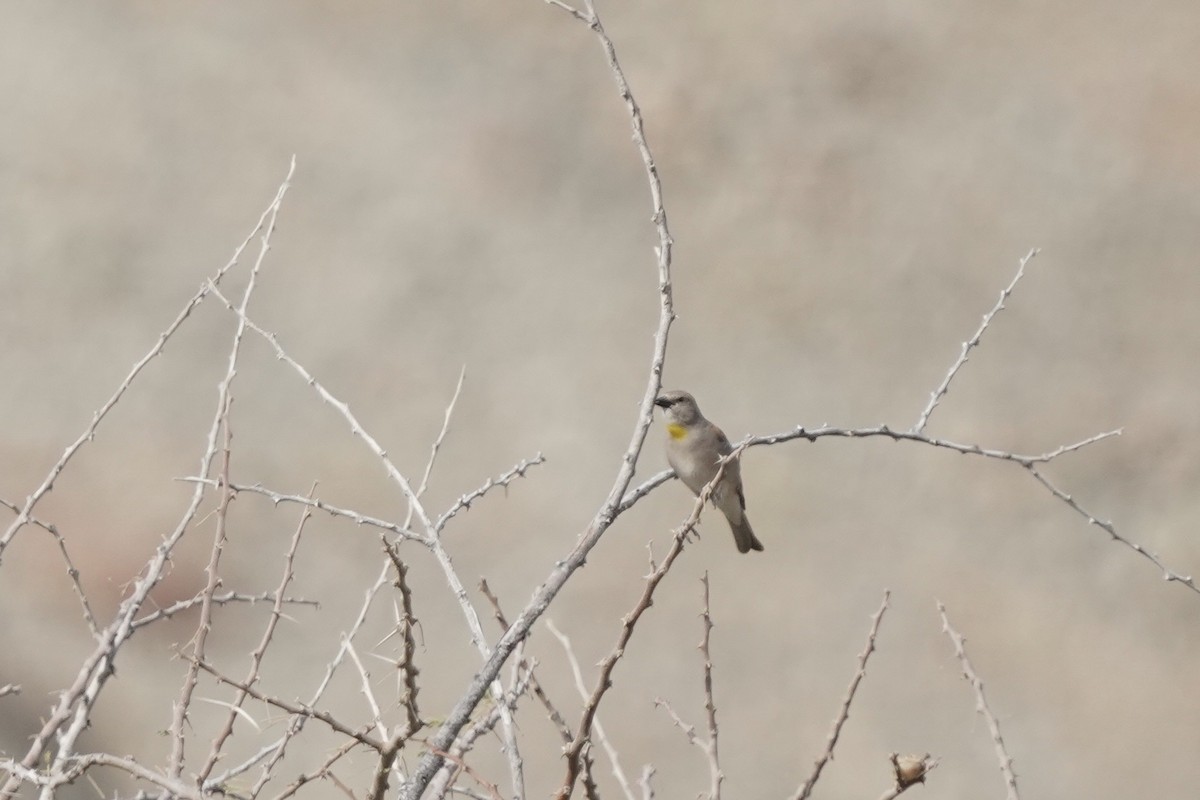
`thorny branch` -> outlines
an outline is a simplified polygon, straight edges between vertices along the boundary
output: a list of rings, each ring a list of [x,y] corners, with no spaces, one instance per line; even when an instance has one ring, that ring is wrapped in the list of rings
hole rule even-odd
[[[1016,777],[1012,767],[1012,759],[1008,753],[999,728],[999,723],[986,701],[983,682],[975,671],[965,651],[965,638],[950,626],[944,605],[938,601],[937,606],[943,625],[943,630],[951,640],[963,672],[963,676],[971,685],[976,698],[976,710],[986,721],[995,749],[997,760],[1006,785],[1007,800],[1019,800]]]

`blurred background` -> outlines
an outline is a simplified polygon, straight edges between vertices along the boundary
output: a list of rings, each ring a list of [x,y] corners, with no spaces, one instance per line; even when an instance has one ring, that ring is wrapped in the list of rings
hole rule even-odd
[[[0,31],[0,263],[0,498],[21,503],[207,277],[228,261],[296,159],[299,163],[250,313],[361,419],[410,478],[419,478],[461,369],[467,379],[426,498],[432,512],[540,450],[548,462],[455,519],[445,540],[468,587],[485,575],[513,617],[582,531],[612,485],[645,385],[658,306],[647,184],[601,49],[587,27],[543,3],[95,3],[8,3]],[[1045,475],[1184,575],[1200,569],[1196,449],[1200,294],[1200,10],[1191,2],[835,3],[700,3],[605,3],[599,8],[643,112],[674,236],[676,312],[664,383],[689,390],[732,438],[822,424],[908,428],[1031,247],[1043,249],[930,422],[931,435],[1034,454],[1119,426],[1125,434],[1054,462]],[[1113,542],[1014,466],[891,441],[825,440],[754,449],[742,461],[750,514],[767,553],[738,557],[722,520],[708,517],[643,619],[600,714],[631,775],[652,762],[662,796],[696,796],[709,782],[702,758],[652,700],[663,696],[692,724],[703,723],[698,577],[711,574],[716,694],[727,797],[781,797],[794,790],[820,752],[885,586],[894,594],[866,679],[818,796],[875,797],[890,785],[889,751],[942,757],[922,797],[1002,796],[992,745],[934,609],[943,601],[985,683],[1027,797],[1188,797],[1200,781],[1199,598]],[[235,319],[206,301],[135,384],[35,512],[62,530],[102,624],[185,507],[215,406]],[[404,499],[345,423],[255,337],[248,338],[235,385],[233,478],[336,503],[402,520]],[[0,748],[19,757],[92,645],[56,546],[42,530],[25,528],[0,564],[0,684],[21,683],[22,695],[0,699]],[[309,697],[382,565],[376,534],[320,515],[307,527],[292,592],[322,604],[294,610],[264,662],[261,687],[289,700]],[[662,554],[691,497],[672,482],[620,518],[547,615],[572,638],[589,682],[642,589],[649,541]],[[162,763],[195,615],[139,634],[127,649],[80,745]],[[441,719],[480,663],[435,562],[420,548],[406,547],[423,635],[421,712]],[[299,511],[244,494],[234,503],[224,587],[272,591]],[[519,715],[530,797],[548,796],[562,776],[559,742],[541,710],[529,705]],[[269,609],[220,609],[209,653],[240,677]],[[214,525],[207,518],[186,538],[154,600],[164,605],[199,591]],[[548,691],[573,723],[580,709],[559,644],[540,627],[529,645]],[[371,719],[356,675],[342,673],[323,704],[351,722]],[[285,784],[337,741],[313,724],[280,773]],[[241,724],[229,750],[243,756],[280,734],[278,715],[251,704],[263,734]],[[196,704],[189,755],[200,760],[222,709]],[[392,599],[385,595],[358,642],[367,652],[389,631]],[[508,794],[503,762],[488,739],[475,764]],[[657,426],[639,464],[639,480],[665,467]],[[373,761],[359,753],[337,768],[358,790]],[[374,659],[379,696],[394,697],[394,674]],[[93,772],[101,792],[131,791],[118,774]],[[230,692],[203,682],[199,695],[226,700]],[[97,797],[84,781],[59,797]],[[600,786],[617,791],[599,757]],[[239,293],[245,266],[227,281]]]

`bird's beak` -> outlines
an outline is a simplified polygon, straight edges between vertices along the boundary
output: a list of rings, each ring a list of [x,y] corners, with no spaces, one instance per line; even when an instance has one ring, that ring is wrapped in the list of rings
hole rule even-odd
[[[671,402],[664,397],[660,396],[655,399],[654,404],[655,405],[665,409],[671,406]]]

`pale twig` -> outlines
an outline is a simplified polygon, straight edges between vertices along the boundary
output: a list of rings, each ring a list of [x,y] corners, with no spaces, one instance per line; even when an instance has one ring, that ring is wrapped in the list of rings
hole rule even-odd
[[[363,694],[371,711],[374,725],[380,737],[384,739],[388,738],[390,734],[388,727],[384,722],[382,712],[371,687],[370,674],[366,669],[359,657],[356,649],[351,641],[347,639],[344,643],[348,654],[359,674]]]
[[[475,742],[483,735],[493,730],[505,715],[510,715],[521,697],[527,690],[537,661],[533,661],[523,673],[511,692],[507,693],[500,704],[495,704],[477,721],[458,736],[448,752],[460,758],[473,747]],[[453,776],[450,767],[443,763],[430,785],[430,800],[441,800],[453,785]]]
[[[555,796],[559,800],[566,800],[571,794],[575,782],[579,775],[581,754],[590,738],[599,704],[612,683],[611,676],[618,662],[624,654],[639,619],[650,607],[655,590],[683,549],[687,534],[682,529],[676,535],[663,561],[648,578],[642,595],[630,613],[621,618],[621,628],[616,644],[601,663],[595,687],[587,699],[580,721],[576,727],[575,737],[565,750],[567,770],[563,783]]]
[[[362,425],[349,408],[349,404],[337,398],[303,366],[285,351],[275,334],[266,330],[248,317],[243,310],[235,306],[214,286],[210,284],[210,291],[231,311],[241,319],[245,326],[256,333],[268,343],[274,351],[277,359],[291,367],[320,397],[327,404],[334,408],[349,425],[352,433],[361,440],[382,463],[388,475],[401,490],[428,534],[433,535],[433,523],[409,482],[391,460],[387,453]]]
[[[498,787],[484,779],[479,775],[457,755],[447,751],[438,751],[440,756],[455,763],[459,768],[477,782],[481,786],[489,792],[488,796],[494,800],[504,800],[499,793]]]
[[[366,525],[394,533],[401,538],[426,543],[424,536],[401,525],[381,519],[365,515],[355,511],[335,506],[321,500],[300,495],[275,492],[258,484],[247,485],[230,482],[227,487],[236,493],[246,492],[261,495],[269,499],[276,505],[283,503],[294,503],[325,512],[331,516],[347,518],[359,525]],[[223,485],[219,480],[189,476],[176,479],[185,482],[200,483],[218,488]]]
[[[384,564],[375,582],[366,590],[363,603],[334,656],[326,666],[324,676],[304,707],[313,708],[318,704],[331,683],[334,675],[347,655],[346,641],[355,639],[364,624],[377,593],[388,583],[389,565]],[[290,741],[301,733],[311,715],[301,714],[292,716],[283,735],[266,749],[270,751],[270,756],[262,768],[250,795],[257,796],[273,775],[274,769],[283,758]],[[247,761],[222,775],[209,779],[205,788],[223,785],[232,777],[250,768],[261,760],[260,755]],[[289,788],[294,794],[304,782],[289,784]],[[323,771],[308,778],[313,779],[324,776]],[[329,761],[324,769],[334,762]]]
[[[1112,522],[1099,519],[1085,509],[1070,495],[1057,488],[1033,466],[1026,466],[1031,475],[1058,499],[1087,520],[1088,524],[1096,526],[1108,533],[1112,540],[1120,543],[1151,562],[1162,572],[1164,580],[1168,582],[1176,582],[1200,595],[1200,590],[1192,576],[1186,576],[1173,571],[1167,567],[1160,557],[1119,534]]]
[[[658,171],[645,136],[642,116],[618,61],[613,44],[605,32],[593,8],[589,6],[586,22],[600,42],[631,122],[634,143],[641,158],[648,182],[652,208],[652,220],[658,235],[656,258],[659,313],[648,377],[629,445],[624,453],[610,492],[571,552],[556,565],[510,628],[495,645],[492,652],[433,738],[430,752],[424,755],[401,793],[402,800],[419,800],[441,763],[439,752],[449,747],[497,676],[518,643],[523,640],[568,580],[586,561],[588,555],[618,516],[618,508],[631,482],[646,435],[653,419],[654,400],[659,393],[669,331],[674,318],[671,278],[672,244]]]
[[[697,734],[694,726],[684,722],[667,700],[660,698],[654,700],[655,705],[664,708],[675,724],[683,732],[690,743],[702,751],[709,766],[710,778],[709,800],[719,800],[721,787],[724,777],[720,768],[718,744],[718,729],[713,691],[712,674],[712,661],[709,647],[711,631],[713,627],[710,610],[708,574],[706,570],[702,578],[703,590],[703,606],[702,610],[703,628],[702,639],[698,647],[703,657],[705,707],[709,735],[707,739],[703,739]]]
[[[910,431],[916,433],[923,431],[931,415],[947,392],[951,382],[958,372],[967,361],[970,351],[979,345],[982,337],[996,315],[1005,308],[1005,302],[1023,276],[1027,265],[1040,251],[1035,248],[1030,250],[1026,256],[1020,260],[1018,271],[1008,286],[1002,290],[999,299],[994,307],[984,315],[980,326],[971,339],[963,343],[961,353],[939,386],[931,395],[929,402]]]
[[[85,623],[94,639],[100,639],[100,633],[96,620],[82,586],[79,571],[75,566],[68,552],[65,539],[53,524],[47,523],[29,514],[27,524],[31,524],[41,528],[49,533],[57,543],[66,566],[66,571],[81,607]],[[0,503],[15,513],[20,513],[22,507],[1,498]]]
[[[286,800],[296,794],[299,790],[312,781],[323,779],[328,776],[333,765],[360,743],[353,739],[348,739],[328,756],[325,762],[312,773],[302,773],[277,796],[274,800]],[[251,794],[252,798],[257,795],[262,786],[256,786],[255,791]]]
[[[243,251],[277,210],[289,186],[296,164],[293,156],[286,178],[271,203],[263,213],[252,231],[235,250],[230,260],[214,274],[184,306],[173,322],[160,334],[154,346],[135,364],[114,393],[93,415],[92,421],[52,467],[40,486],[31,493],[15,519],[0,538],[0,556],[19,529],[29,522],[32,509],[52,487],[54,482],[70,460],[84,444],[93,440],[100,423],[120,400],[136,378],[149,362],[163,350],[167,342],[208,294],[208,285],[219,283],[226,273],[236,265]]]
[[[965,651],[965,638],[950,626],[944,604],[938,601],[937,606],[943,625],[943,630],[951,640],[965,678],[971,685],[976,698],[976,711],[984,717],[992,738],[1000,770],[1005,780],[1007,800],[1019,800],[1016,777],[1013,771],[1013,764],[1005,746],[1000,730],[999,723],[986,701],[983,682],[975,671]]]
[[[569,727],[561,713],[548,697],[531,669],[530,686],[535,696],[547,711],[548,717],[565,743],[569,744],[573,737]],[[481,579],[479,586],[480,591],[489,601],[493,607],[496,620],[503,631],[508,629],[509,623],[503,612],[498,599],[489,586],[486,579]],[[528,663],[522,660],[522,664]]]
[[[1120,535],[1111,522],[1100,520],[1078,504],[1071,496],[1056,487],[1038,471],[1037,465],[1048,463],[1059,457],[1120,434],[1120,429],[1097,434],[1075,443],[1064,445],[1038,455],[1020,454],[973,445],[967,445],[930,437],[919,433],[896,431],[885,425],[872,428],[843,429],[825,426],[808,430],[802,426],[785,433],[745,437],[737,446],[738,450],[761,445],[771,445],[796,439],[812,441],[828,436],[848,438],[884,437],[899,441],[910,441],[961,453],[1014,463],[1025,469],[1054,496],[1065,503],[1089,522],[1108,533],[1110,537],[1147,559],[1162,571],[1164,580],[1178,583],[1198,594],[1200,589],[1193,577],[1172,570],[1157,556],[1138,544]],[[658,474],[628,495],[627,508],[674,473]]]
[[[274,603],[278,600],[285,605],[303,605],[319,607],[319,601],[300,598],[282,597],[272,592],[266,592],[254,595],[232,591],[212,596],[212,601],[218,605],[234,603],[243,603],[254,604],[264,602]],[[193,608],[200,604],[204,599],[198,595],[186,600],[177,601],[169,606],[149,613],[133,622],[131,627],[135,629],[166,619]]]
[[[617,508],[617,513],[623,513],[659,486],[674,478],[675,474],[673,470],[669,469],[656,474],[625,494]]]
[[[7,684],[3,685],[0,685],[0,697],[12,694],[19,694],[21,691],[21,686],[14,684]]]
[[[51,738],[56,742],[56,755],[50,769],[61,771],[61,765],[71,758],[75,741],[89,723],[91,712],[109,678],[114,674],[113,665],[117,653],[134,631],[133,621],[152,590],[162,579],[174,549],[191,526],[203,498],[205,487],[197,486],[189,503],[176,527],[159,545],[139,575],[132,583],[133,589],[120,605],[114,619],[102,632],[96,648],[86,658],[71,686],[59,693],[58,700],[39,732],[33,736],[29,748],[20,763],[28,769],[40,763]],[[114,405],[146,362],[160,351],[166,339],[183,321],[203,296],[203,289],[141,363],[137,365],[82,438],[69,448],[40,489],[32,495],[6,535],[10,536],[24,523],[37,498],[48,491],[54,479],[79,446],[94,433],[100,417]],[[199,474],[206,475],[215,456],[220,425],[220,403],[208,433]],[[288,175],[262,219],[273,217],[286,193],[295,164],[293,158]],[[0,798],[11,798],[22,780],[12,775],[0,789]],[[54,793],[51,789],[43,787],[42,800],[49,800]],[[236,253],[235,260],[218,274],[218,279],[236,260]],[[264,224],[261,220],[255,231],[261,230]],[[209,281],[208,286],[215,287],[215,281]]]
[[[237,308],[213,285],[210,290],[251,329],[267,341],[274,350],[278,359],[284,362],[300,375],[309,386],[313,388],[324,401],[338,411],[356,436],[360,438],[382,463],[388,475],[399,487],[426,531],[426,538],[421,541],[433,552],[462,611],[473,643],[486,664],[493,654],[482,630],[478,615],[453,565],[449,555],[441,543],[438,531],[409,482],[390,459],[386,452],[358,421],[347,403],[338,399],[282,348],[275,334],[267,331],[247,317],[243,310]],[[502,714],[507,714],[502,699],[505,691],[493,674],[483,691],[490,692]],[[514,732],[508,746],[516,748]],[[511,726],[511,719],[505,719],[506,732]]]
[[[284,593],[294,576],[294,562],[304,528],[312,515],[312,508],[305,507],[297,524],[284,559],[284,566],[281,578],[275,593],[276,597],[259,643],[250,656],[250,665],[244,681],[247,685],[252,685],[258,680],[262,662],[282,615],[282,600]],[[201,786],[210,775],[220,757],[225,741],[232,735],[237,711],[241,709],[246,697],[244,693],[239,692],[231,704],[231,712],[226,719],[224,727],[214,738],[207,761],[197,775]],[[316,483],[310,491],[310,497],[316,490]]]
[[[330,769],[325,776],[350,800],[357,800],[357,797],[353,790],[344,782],[339,779]]]
[[[672,543],[663,559],[647,577],[643,593],[631,611],[621,619],[621,628],[616,644],[601,663],[595,687],[586,703],[573,740],[565,750],[567,766],[563,784],[555,795],[558,800],[566,800],[571,794],[580,770],[580,758],[584,747],[590,738],[592,724],[600,702],[612,684],[611,676],[633,635],[637,622],[652,604],[655,591],[683,549],[689,535],[693,532],[712,493],[723,477],[729,463],[739,458],[744,447],[735,448],[731,454],[721,459],[716,474],[698,495],[689,516],[674,534]]]
[[[813,771],[793,796],[795,800],[805,800],[809,797],[813,787],[819,778],[824,767],[832,758],[841,731],[848,718],[851,705],[859,685],[865,676],[866,667],[870,656],[875,651],[875,642],[883,616],[888,607],[890,592],[885,590],[880,607],[871,619],[871,624],[864,649],[858,656],[857,667],[842,701],[841,707],[828,736],[825,749],[815,762]]]
[[[219,776],[215,776],[205,783],[206,790],[226,785],[230,779],[250,769],[266,758],[254,787],[247,793],[251,797],[257,797],[270,779],[274,776],[274,770],[286,754],[287,744],[301,733],[312,713],[293,714],[285,732],[277,741],[263,748],[250,758]],[[366,590],[363,602],[347,633],[343,637],[337,652],[326,666],[324,676],[303,708],[315,708],[332,682],[333,677],[348,653],[347,643],[356,637],[366,621],[370,609],[380,590],[387,584],[391,564],[384,564],[375,582]],[[357,739],[353,739],[337,751],[314,773],[302,775],[294,781],[278,796],[277,800],[292,796],[310,781],[326,777],[330,766],[361,742]],[[379,743],[384,748],[394,745],[394,741]]]
[[[224,675],[208,662],[198,660],[193,662],[202,670],[210,674],[218,681],[240,690],[251,698],[275,707],[290,714],[316,719],[324,723],[335,732],[354,739],[360,743],[376,751],[382,750],[386,743],[382,740],[371,737],[368,731],[375,723],[358,730],[353,729],[328,712],[322,711],[303,704],[291,703],[276,697],[269,696],[244,683]]]
[[[435,523],[429,516],[409,482],[395,465],[386,452],[361,424],[345,402],[338,399],[300,364],[284,350],[275,334],[265,330],[232,304],[215,286],[209,286],[213,294],[244,321],[245,325],[265,339],[275,352],[277,358],[292,368],[329,405],[339,412],[354,433],[382,463],[388,475],[401,490],[426,532],[426,537],[420,541],[432,550],[464,614],[473,643],[486,661],[491,654],[477,614],[463,585],[452,565],[449,555],[441,545]],[[493,679],[489,684],[494,700],[503,695],[503,688]]]
[[[185,732],[191,700],[198,681],[198,668],[194,665],[204,658],[207,638],[212,626],[213,596],[221,583],[219,566],[227,541],[227,515],[234,493],[226,487],[221,490],[216,516],[216,523],[209,561],[205,568],[206,580],[197,628],[192,640],[194,660],[190,664],[177,701],[171,729],[173,743],[169,764],[169,773],[172,778],[180,778],[184,765]],[[245,332],[246,311],[257,284],[258,276],[270,247],[271,237],[277,225],[279,209],[277,205],[262,232],[258,254],[251,268],[239,308],[239,319],[235,327],[229,354],[227,371],[218,388],[219,424],[224,433],[219,477],[223,484],[229,483],[232,442],[231,408],[233,401],[233,387]],[[212,768],[210,763],[201,778]],[[231,715],[229,723],[231,733],[233,720]],[[209,284],[215,292],[215,284]]]
[[[593,715],[592,727],[596,736],[608,757],[613,774],[627,799],[633,800],[633,792],[619,760],[619,754],[607,736],[602,724],[597,715]],[[552,620],[546,619],[545,626],[559,642],[569,663],[577,690],[582,700],[586,703],[589,698],[589,693],[585,687],[580,666],[573,649],[570,639],[555,626]],[[568,739],[568,747],[572,743]]]
[[[673,723],[683,732],[689,743],[701,750],[710,768],[710,787],[708,797],[714,799],[719,798],[720,786],[724,776],[721,772],[716,757],[713,738],[703,739],[697,734],[695,726],[688,723],[683,720],[668,701],[662,698],[655,698],[654,705],[663,708],[670,717]]]
[[[434,526],[436,530],[441,531],[449,520],[460,512],[469,509],[474,502],[496,487],[506,488],[514,480],[524,476],[529,467],[545,463],[545,457],[539,452],[532,458],[522,460],[509,470],[494,478],[490,478],[481,486],[457,499],[448,510],[435,521]]]
[[[652,765],[648,764],[644,766],[639,782],[643,791],[642,796],[643,800],[654,800],[655,795],[651,781],[656,771]]]
[[[129,757],[121,757],[105,753],[78,754],[68,759],[61,770],[35,770],[26,768],[12,760],[0,760],[0,770],[5,770],[24,782],[42,787],[43,793],[49,792],[52,798],[56,795],[55,789],[62,785],[72,783],[81,777],[94,766],[104,766],[117,769],[168,792],[171,797],[183,800],[205,800],[208,796],[195,787],[146,767]]]
[[[586,24],[592,23],[588,16],[571,6],[561,0],[544,0],[548,4],[560,8]]]
[[[461,393],[465,378],[465,365],[460,371],[456,386],[451,398],[444,412],[443,422],[441,428],[432,445],[423,476],[416,491],[418,497],[424,496],[439,450],[448,432],[454,409]],[[404,523],[405,528],[410,526],[412,513],[410,508],[409,514]]]
[[[962,454],[1014,462],[1024,466],[1045,463],[1122,433],[1120,429],[1097,434],[1082,440],[1039,454],[1020,454],[993,448],[985,448],[976,444],[965,444],[927,436],[919,432],[895,430],[886,425],[860,428],[843,428],[825,425],[815,428],[797,427],[789,431],[747,437],[740,443],[748,447],[768,446],[803,438],[813,443],[819,438],[868,438],[881,437],[899,441],[909,441],[937,448],[946,449]],[[668,469],[655,474],[635,488],[627,492],[618,507],[618,512],[624,512],[658,487],[675,477],[673,470]]]
[[[710,608],[710,589],[708,573],[706,570],[702,579],[703,589],[703,606],[702,610],[703,634],[699,647],[704,661],[704,690],[706,715],[709,733],[708,745],[704,748],[710,768],[710,797],[714,800],[720,800],[720,789],[724,777],[720,767],[718,743],[718,729],[713,689],[712,669],[713,665],[710,650],[710,640],[713,624]]]
[[[812,441],[826,437],[849,438],[865,438],[880,437],[900,441],[910,441],[967,455],[973,455],[997,460],[1013,462],[1026,467],[1051,461],[1063,455],[1121,434],[1120,429],[1097,434],[1080,441],[1039,454],[1022,454],[998,449],[986,448],[976,444],[964,444],[908,431],[896,431],[885,424],[874,427],[858,428],[840,428],[827,425],[815,428],[797,427],[789,431],[779,433],[746,437],[741,443],[748,447],[776,444],[797,439]]]
[[[493,800],[492,796],[473,790],[469,789],[459,785],[456,785],[449,788],[447,792],[449,794],[459,795],[463,797],[470,798],[470,800]]]

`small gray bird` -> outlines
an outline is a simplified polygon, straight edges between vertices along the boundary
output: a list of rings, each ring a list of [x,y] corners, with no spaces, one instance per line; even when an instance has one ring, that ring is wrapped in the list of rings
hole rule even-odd
[[[685,391],[665,391],[656,399],[654,404],[664,409],[667,433],[666,446],[667,460],[683,483],[698,496],[702,490],[717,474],[720,458],[732,452],[731,444],[724,433],[702,415],[694,398]],[[720,482],[714,489],[711,496],[713,503],[725,516],[729,523],[739,552],[762,551],[764,547],[756,537],[744,512],[745,502],[739,464],[735,459],[726,465]]]

